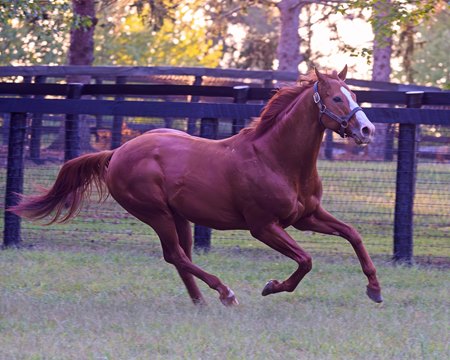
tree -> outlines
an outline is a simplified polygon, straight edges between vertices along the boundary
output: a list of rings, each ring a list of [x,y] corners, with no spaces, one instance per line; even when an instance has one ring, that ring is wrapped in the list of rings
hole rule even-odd
[[[402,28],[411,29],[411,25],[429,17],[435,10],[435,1],[427,0],[413,0],[409,1],[397,0],[374,0],[366,1],[356,0],[350,3],[340,5],[341,12],[351,8],[361,9],[367,7],[371,8],[371,14],[368,20],[372,25],[374,35],[373,46],[372,50],[366,51],[361,55],[372,55],[372,80],[390,82],[392,72],[391,63],[393,40],[393,36],[398,32],[397,28]],[[391,159],[392,155],[390,151],[391,145],[393,139],[392,134],[393,129],[385,124],[377,124],[377,135],[372,143],[369,147],[369,154],[371,158],[380,158]],[[407,58],[405,64],[409,67]]]
[[[82,65],[89,66],[93,65],[94,59],[94,33],[97,22],[96,13],[96,0],[72,0],[73,19],[70,31],[70,44],[68,54],[68,65]],[[81,151],[92,151],[90,140],[91,137],[89,124],[87,116],[79,116],[79,146]],[[89,76],[72,76],[67,79],[68,82],[74,82],[87,84],[91,81]]]
[[[391,5],[391,0],[380,0],[375,3],[372,10],[373,14],[372,28],[375,35],[373,43],[372,70],[372,81],[380,81],[389,82],[391,73],[392,39],[392,33],[389,26],[389,9]],[[392,158],[392,151],[387,150],[392,136],[393,127],[388,124],[377,124],[377,135],[369,146],[369,156],[374,159],[383,158],[387,160]]]
[[[230,67],[249,69],[269,70],[273,69],[278,39],[279,18],[275,12],[270,9],[260,6],[249,6],[245,11],[238,12],[233,20],[232,26],[236,27],[239,31],[241,36],[236,37],[229,35],[226,39],[226,46],[224,49],[224,56],[223,63]]]
[[[70,31],[70,43],[68,55],[68,65],[92,65],[94,60],[94,32],[96,24],[97,24],[95,0],[72,0],[73,19]]]
[[[22,0],[12,1],[0,0],[0,64],[9,65],[51,64],[55,65],[64,63],[82,65],[95,64],[148,65],[193,65],[216,66],[222,54],[220,46],[216,46],[208,37],[206,26],[199,26],[194,23],[198,18],[189,17],[203,2],[192,0],[175,1],[163,0],[42,0],[33,2]],[[133,27],[133,31],[129,31],[125,25]]]
[[[450,30],[448,26],[450,22],[450,14],[449,9],[445,1],[438,1],[436,4],[435,16],[429,18],[416,26],[410,24],[404,29],[403,36],[399,40],[399,49],[398,53],[401,58],[408,59],[409,67],[403,61],[403,68],[394,75],[400,79],[425,85],[439,86],[450,90],[449,58],[448,49],[448,40],[450,37]],[[407,46],[400,46],[404,44]]]
[[[299,65],[302,61],[306,61],[308,65],[312,65],[313,53],[310,46],[310,41],[311,32],[307,30],[308,38],[304,39],[301,38],[299,32],[300,27],[306,27],[311,28],[312,24],[308,19],[305,24],[300,24],[300,15],[303,9],[308,13],[312,7],[319,4],[323,7],[320,10],[324,13],[319,21],[324,21],[335,11],[335,4],[339,2],[338,0],[282,0],[278,2],[263,3],[269,10],[271,6],[276,6],[279,16],[279,26],[277,44],[276,59],[278,62],[277,70],[286,71],[298,72]],[[301,50],[303,41],[306,45],[303,52]],[[324,10],[326,8],[332,11]]]
[[[268,0],[252,1],[239,1],[209,0],[205,15],[212,19],[210,34],[223,43],[224,58],[229,59],[227,65],[241,67],[271,69],[276,61],[278,70],[292,71],[297,72],[299,64],[303,61],[307,62],[310,67],[313,60],[319,58],[319,53],[314,53],[310,47],[311,30],[312,22],[308,19],[304,24],[300,24],[300,15],[304,10],[308,18],[307,13],[319,10],[322,14],[318,21],[328,20],[330,15],[335,13],[335,6],[338,0],[292,0],[272,1]],[[230,24],[244,29],[245,37],[241,44],[235,43],[231,40],[224,41]],[[300,38],[299,29],[304,26],[308,27],[306,38]]]
[[[279,63],[277,70],[298,72],[298,66],[302,59],[300,52],[300,37],[298,33],[299,27],[299,19],[302,2],[297,0],[281,0],[277,5],[280,12],[280,36],[277,49],[277,56]]]

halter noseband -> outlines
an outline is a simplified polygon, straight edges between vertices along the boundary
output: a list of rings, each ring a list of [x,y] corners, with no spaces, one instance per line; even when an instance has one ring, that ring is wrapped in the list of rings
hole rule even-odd
[[[318,92],[318,80],[313,86],[314,91],[313,98],[314,102],[318,105],[320,113],[319,120],[322,126],[326,128],[322,120],[322,117],[324,114],[336,121],[340,124],[340,129],[336,132],[343,138],[345,138],[345,130],[348,126],[350,120],[358,111],[362,111],[362,107],[357,107],[353,108],[349,114],[341,116],[335,114],[329,110],[327,108],[323,102]]]

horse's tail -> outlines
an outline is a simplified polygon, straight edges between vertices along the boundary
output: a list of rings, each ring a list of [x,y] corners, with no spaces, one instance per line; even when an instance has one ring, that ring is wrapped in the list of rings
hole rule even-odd
[[[97,153],[84,155],[66,162],[61,169],[53,186],[49,189],[42,189],[42,194],[29,196],[19,195],[21,199],[18,205],[9,208],[8,210],[20,216],[33,220],[43,219],[51,214],[51,220],[46,224],[51,224],[57,222],[61,223],[67,221],[78,214],[84,201],[90,198],[94,184],[98,192],[100,201],[104,200],[109,193],[105,181],[106,171],[114,150],[110,151],[104,151]]]

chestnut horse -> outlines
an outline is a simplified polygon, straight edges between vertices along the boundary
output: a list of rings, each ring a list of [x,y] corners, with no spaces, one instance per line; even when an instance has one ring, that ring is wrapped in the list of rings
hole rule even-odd
[[[321,206],[322,187],[316,164],[325,128],[331,129],[343,136],[352,137],[357,144],[367,144],[372,140],[375,129],[355,100],[355,96],[344,82],[347,70],[346,66],[340,73],[325,74],[316,71],[300,78],[298,85],[280,89],[264,108],[259,119],[236,135],[223,140],[210,140],[191,136],[179,131],[167,129],[152,130],[131,140],[114,150],[84,155],[69,161],[63,165],[53,186],[41,195],[23,196],[21,202],[9,210],[28,219],[41,219],[51,215],[50,223],[66,221],[77,214],[84,200],[89,198],[92,187],[96,187],[103,198],[109,193],[127,211],[154,229],[159,236],[165,260],[176,267],[194,303],[203,303],[204,299],[195,282],[195,276],[219,293],[220,300],[226,305],[239,304],[233,291],[217,277],[208,273],[193,263],[191,255],[192,239],[190,222],[218,229],[247,229],[257,239],[296,262],[299,266],[285,281],[269,280],[262,292],[263,296],[285,291],[292,292],[312,267],[311,257],[285,230],[289,225],[303,231],[311,231],[343,237],[350,242],[368,279],[367,294],[374,302],[382,302],[381,291],[374,265],[357,231],[352,227],[336,219]]]

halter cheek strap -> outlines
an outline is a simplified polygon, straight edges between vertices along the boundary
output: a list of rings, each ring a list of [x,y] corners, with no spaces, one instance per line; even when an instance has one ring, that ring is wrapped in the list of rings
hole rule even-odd
[[[318,82],[315,82],[313,86],[314,91],[313,98],[314,102],[318,105],[320,113],[319,116],[319,120],[323,127],[326,128],[322,120],[322,116],[325,114],[332,119],[338,122],[340,125],[339,131],[336,132],[343,138],[345,137],[345,130],[348,126],[350,120],[358,111],[362,111],[362,107],[357,107],[353,108],[349,114],[341,116],[335,114],[329,110],[327,108],[323,102],[318,92]]]

